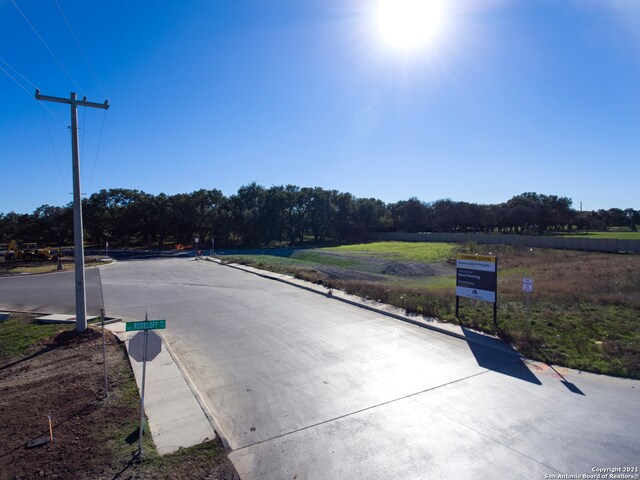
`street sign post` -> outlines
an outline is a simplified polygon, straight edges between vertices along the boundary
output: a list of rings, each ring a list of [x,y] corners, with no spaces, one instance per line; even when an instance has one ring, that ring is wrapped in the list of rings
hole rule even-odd
[[[141,383],[140,418],[139,436],[137,457],[142,459],[142,441],[144,430],[144,407],[146,368],[147,360],[153,360],[160,352],[162,343],[160,337],[154,332],[150,332],[150,330],[161,329],[166,329],[166,320],[148,320],[146,312],[145,315],[145,320],[137,322],[126,322],[126,331],[139,331],[129,342],[129,351],[135,360],[143,362],[142,378]],[[140,350],[143,352],[140,357]]]
[[[527,330],[527,334],[530,334],[530,328],[529,307],[529,299],[530,295],[533,291],[533,285],[534,283],[533,278],[528,278],[523,276],[522,283],[523,292],[525,292],[526,298],[526,310]]]

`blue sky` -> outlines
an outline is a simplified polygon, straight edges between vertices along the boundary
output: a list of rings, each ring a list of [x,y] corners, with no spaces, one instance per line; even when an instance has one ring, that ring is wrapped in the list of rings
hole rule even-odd
[[[230,196],[243,184],[319,186],[392,202],[415,196],[426,201],[446,198],[481,203],[498,203],[525,191],[568,196],[586,209],[640,207],[640,2],[629,0],[446,0],[441,28],[428,45],[407,52],[384,42],[375,20],[377,0],[289,0],[127,1],[57,0],[91,67],[84,59],[54,0],[0,0],[0,65],[16,82],[0,70],[0,165],[3,181],[0,190],[0,212],[30,212],[42,204],[63,205],[71,201],[71,164],[68,105],[46,104],[48,111],[33,99],[33,84],[47,95],[68,97],[72,90],[94,102],[110,101],[110,110],[80,109],[82,173],[82,191],[88,195],[103,188],[134,188],[157,194],[218,188]],[[57,59],[45,47],[15,6],[25,14]]]

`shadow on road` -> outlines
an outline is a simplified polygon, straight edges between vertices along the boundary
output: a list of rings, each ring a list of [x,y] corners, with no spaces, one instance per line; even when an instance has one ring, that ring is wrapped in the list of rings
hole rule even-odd
[[[491,338],[472,331],[462,326],[463,333],[468,340],[468,344],[479,366],[495,372],[538,385],[543,385],[522,360],[518,352],[514,350],[512,346],[498,339]]]

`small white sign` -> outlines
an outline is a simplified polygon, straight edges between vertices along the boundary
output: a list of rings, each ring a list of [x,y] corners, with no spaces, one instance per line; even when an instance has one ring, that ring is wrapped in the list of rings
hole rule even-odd
[[[199,238],[197,237],[196,236],[195,241],[196,244],[199,243]]]
[[[522,287],[524,292],[533,292],[533,278],[531,278],[523,277],[523,287]]]

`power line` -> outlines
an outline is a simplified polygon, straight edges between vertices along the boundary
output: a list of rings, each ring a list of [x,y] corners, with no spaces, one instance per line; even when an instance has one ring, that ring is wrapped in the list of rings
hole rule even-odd
[[[33,100],[40,105],[44,119],[56,163],[61,179],[66,190],[68,190],[61,168],[60,163],[58,159],[48,121],[46,115],[45,110],[49,112],[62,122],[61,118],[44,105],[36,101],[31,93],[19,82],[0,65],[0,70],[11,79]],[[36,86],[23,75],[5,61],[0,59],[3,63],[26,81],[26,82],[35,87]]]
[[[59,173],[65,189],[65,192],[69,190],[66,183],[58,158],[52,136],[46,116],[44,109],[42,111],[44,118],[45,122],[52,149],[57,166]]]
[[[103,131],[106,115],[106,109],[103,113],[103,116],[101,124],[99,137],[97,147],[96,154],[94,160],[91,177],[90,176],[89,186],[87,190],[87,192],[89,192],[91,188],[93,180],[96,167],[102,139]]]
[[[82,136],[80,147],[80,152],[81,172],[84,166],[83,164],[84,144],[86,136],[85,132],[86,118],[86,108],[83,108],[83,112],[82,127],[80,127],[81,132]]]
[[[13,72],[19,76],[30,85],[35,89],[39,88],[34,84],[27,78],[4,60],[0,57],[0,61],[13,71]]]
[[[15,82],[17,86],[23,90],[30,98],[38,103],[34,98],[32,93],[28,90],[13,76],[8,72],[0,65],[0,70],[9,78]],[[5,61],[0,59],[3,63],[26,81],[32,85],[34,84],[31,82],[19,72]],[[63,124],[65,124],[63,120],[56,114],[52,110],[45,106],[40,104],[39,105],[45,109],[59,121]],[[34,86],[37,90],[37,87]]]
[[[27,23],[35,34],[51,55],[68,78],[80,92],[85,93],[75,80],[70,74],[42,37],[17,4],[15,0],[11,0],[11,2]]]
[[[73,39],[84,60],[94,79],[103,96],[107,96],[104,94],[104,90],[93,68],[91,63],[88,58],[81,46],[80,43],[71,26],[58,1],[59,0],[54,0],[55,3]]]
[[[27,95],[31,97],[32,95],[25,87],[8,72],[1,66],[0,65],[0,70],[8,77],[16,83]]]

